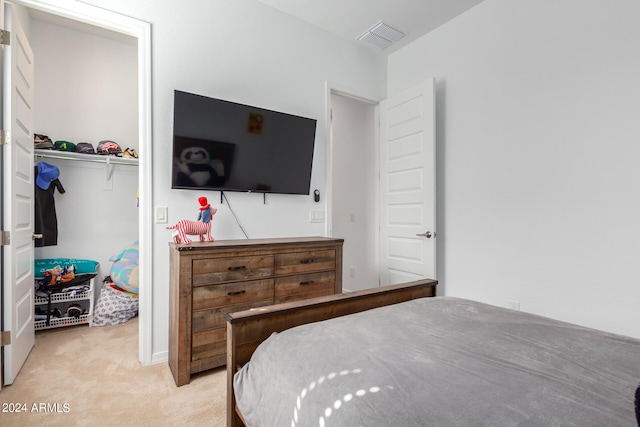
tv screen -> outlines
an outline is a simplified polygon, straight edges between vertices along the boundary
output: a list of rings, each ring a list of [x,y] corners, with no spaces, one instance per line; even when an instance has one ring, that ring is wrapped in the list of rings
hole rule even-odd
[[[309,195],[316,127],[317,120],[184,92],[176,90],[174,96],[174,124],[172,189],[215,190]]]

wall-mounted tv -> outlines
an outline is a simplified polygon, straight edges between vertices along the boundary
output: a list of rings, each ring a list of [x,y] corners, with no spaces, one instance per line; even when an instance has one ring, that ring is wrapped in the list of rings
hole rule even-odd
[[[172,189],[183,189],[296,194],[309,194],[317,120],[308,118],[198,95],[175,90],[174,96],[174,115]]]

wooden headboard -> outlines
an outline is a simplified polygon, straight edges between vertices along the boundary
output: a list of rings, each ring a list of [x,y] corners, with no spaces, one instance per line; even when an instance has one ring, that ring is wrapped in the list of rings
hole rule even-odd
[[[376,288],[367,290],[269,306],[227,314],[227,427],[235,427],[244,425],[240,416],[236,411],[235,398],[233,390],[233,376],[238,369],[249,361],[256,348],[273,333],[282,331],[300,325],[324,320],[423,297],[432,297],[436,295],[437,280],[427,279],[413,282]]]

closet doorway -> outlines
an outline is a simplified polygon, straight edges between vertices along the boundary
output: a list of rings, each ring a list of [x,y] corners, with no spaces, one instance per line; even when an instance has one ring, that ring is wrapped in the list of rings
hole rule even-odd
[[[151,164],[150,157],[145,158],[143,153],[150,153],[151,116],[150,107],[150,25],[139,21],[78,2],[69,2],[62,7],[29,0],[19,0],[12,3],[25,8],[32,18],[33,30],[40,22],[44,22],[83,31],[89,37],[101,36],[122,42],[127,39],[133,43],[133,59],[136,63],[135,75],[131,79],[137,83],[133,89],[137,106],[134,110],[132,122],[137,127],[133,141],[137,143],[137,151],[141,154],[135,176],[139,198],[139,207],[134,208],[135,215],[127,220],[136,233],[127,233],[126,238],[118,244],[118,250],[135,240],[139,241],[140,252],[139,273],[140,287],[139,310],[139,360],[146,365],[152,363],[151,330],[151,286],[146,284],[151,283],[151,225],[141,219],[151,216]],[[73,218],[59,218],[57,222],[66,221],[73,222],[75,227],[84,229],[84,236],[88,239],[92,239],[92,230],[110,228],[115,230],[129,226],[112,220],[111,210],[120,208],[98,203],[87,203],[78,207],[81,213]],[[91,183],[94,194],[103,191],[113,191],[109,186],[115,183],[113,174],[118,172],[102,163],[100,177]],[[108,262],[101,260],[101,275],[108,275],[110,266]],[[80,166],[80,162],[74,162],[75,169],[80,169],[72,179],[77,180],[84,167],[90,169],[95,167]],[[134,187],[130,200],[131,206],[136,204],[136,191]],[[46,62],[39,62],[36,57],[36,67],[47,67]],[[49,135],[54,139],[65,139],[63,135]],[[101,245],[99,241],[93,240],[92,244],[96,246]],[[105,249],[109,252],[115,252],[110,248]],[[59,235],[60,240],[64,239],[64,235]],[[86,258],[92,257],[88,251]],[[36,120],[36,129],[40,126]],[[119,123],[112,123],[116,128]],[[64,46],[58,48],[64,50]],[[107,136],[103,139],[111,139]]]
[[[330,162],[328,175],[331,181],[328,199],[328,235],[345,239],[343,251],[343,289],[348,292],[362,290],[378,286],[377,262],[378,256],[377,160],[378,156],[377,131],[377,102],[333,88],[328,88],[330,127]]]

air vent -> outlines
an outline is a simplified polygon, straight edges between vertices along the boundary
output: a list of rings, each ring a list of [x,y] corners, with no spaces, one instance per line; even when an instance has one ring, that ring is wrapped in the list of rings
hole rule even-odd
[[[372,27],[360,36],[359,35],[358,40],[371,44],[381,49],[384,49],[393,43],[399,40],[405,36],[405,34],[398,30],[389,26],[381,21]]]

